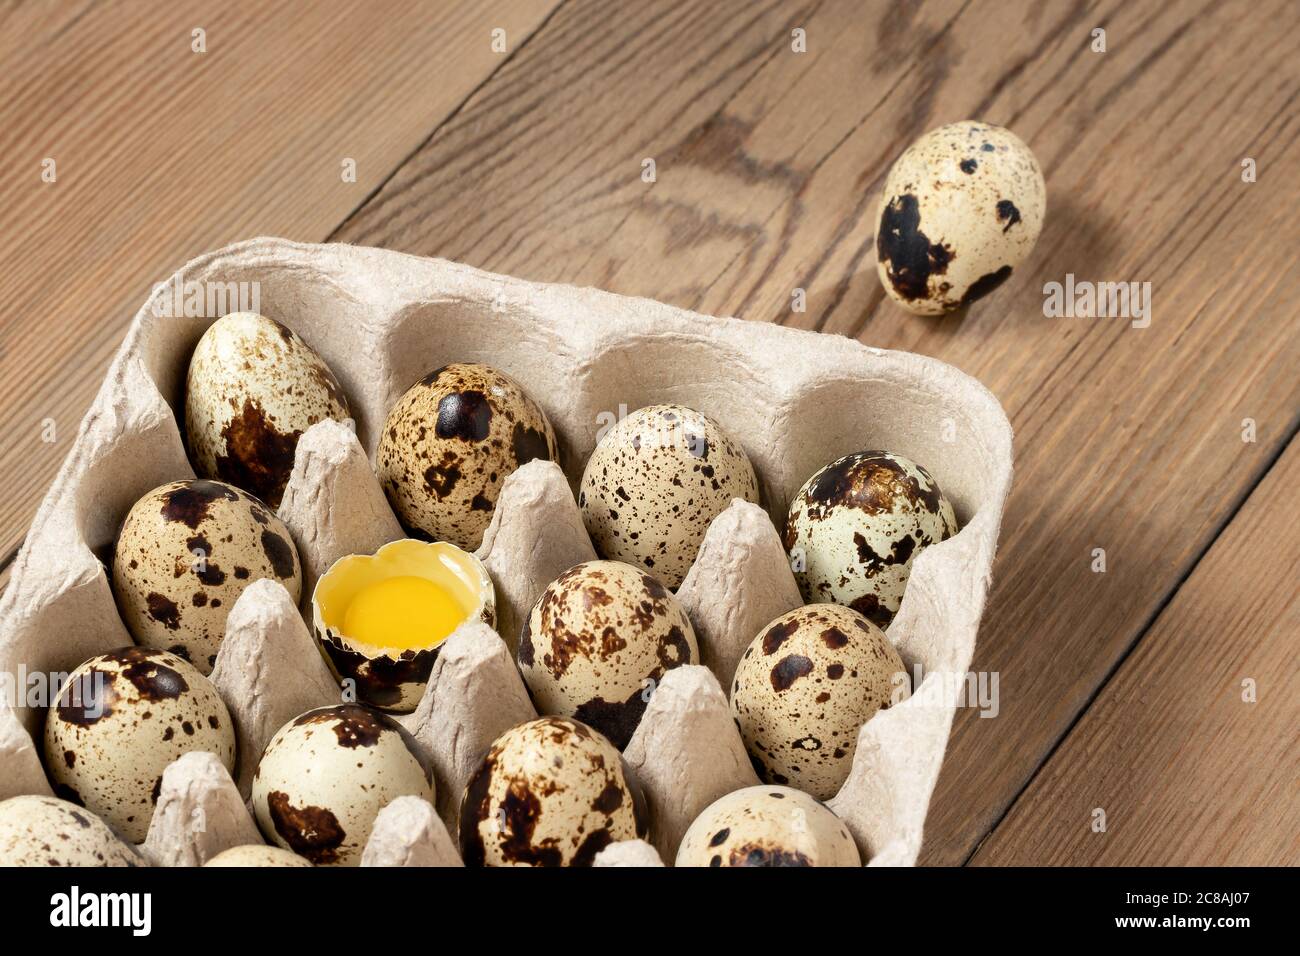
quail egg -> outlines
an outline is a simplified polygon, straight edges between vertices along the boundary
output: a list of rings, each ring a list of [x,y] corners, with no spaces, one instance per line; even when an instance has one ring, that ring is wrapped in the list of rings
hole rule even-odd
[[[959,530],[953,508],[930,473],[907,458],[881,451],[865,451],[843,457],[815,473],[794,497],[789,509],[784,544],[795,559],[796,576],[806,602],[833,602],[854,608],[881,627],[888,627],[899,607],[914,559],[925,547],[953,536]]]
[[[459,810],[459,829],[462,858],[467,866],[591,866],[599,851],[612,843],[646,836],[645,813],[641,797],[620,754],[609,740],[581,722],[559,717],[544,717],[515,726],[496,740],[470,777]]]
[[[442,644],[463,621],[476,619],[495,627],[495,596],[493,583],[484,565],[474,556],[448,543],[402,539],[383,546],[373,555],[352,555],[340,558],[318,582],[312,598],[314,634],[329,666],[339,681],[351,681],[361,701],[386,710],[406,712],[417,707]]]
[[[115,549],[112,572],[113,588],[124,622],[139,645],[167,649],[188,659],[205,675],[212,670],[229,611],[246,586],[264,577],[281,583],[296,603],[301,593],[302,571],[288,528],[263,503],[246,492],[221,482],[200,479],[174,482],[152,490],[132,507],[121,527]]]
[[[737,667],[731,690],[731,709],[756,771],[764,782],[794,786],[823,801],[835,795],[849,774],[861,725],[906,693],[910,685],[901,658],[880,629],[852,609],[829,603],[799,607],[775,619],[750,643]]]
[[[554,432],[542,409],[512,379],[488,365],[461,363],[439,368],[408,389],[389,413],[376,455],[377,472],[396,514],[408,528],[467,550],[476,550],[489,523],[505,477],[533,459],[559,460]]]
[[[854,867],[863,865],[859,851],[846,825],[825,806],[804,792],[787,787],[765,785],[745,788],[725,795],[709,805],[691,825],[680,844],[675,863],[678,867]]]
[[[214,685],[193,666],[171,652],[133,646],[92,658],[73,670],[47,715],[44,742],[46,765],[57,794],[96,813],[132,842],[142,842],[147,832],[166,766],[186,752],[211,752],[229,771],[234,768],[235,740],[232,720]]]
[[[203,866],[220,868],[231,867],[312,867],[311,863],[303,857],[279,847],[263,845],[244,845],[230,848],[209,859]]]
[[[0,802],[0,867],[130,867],[146,865],[133,849],[123,843],[104,821],[85,809],[67,801],[50,797],[29,795],[13,797]]]
[[[252,798],[256,819],[265,838],[282,848],[291,850],[317,865],[358,865],[378,812],[396,797],[412,795],[434,802],[431,768],[424,763],[411,736],[388,715],[362,704],[350,703],[311,710],[282,727],[267,745],[253,779]]]
[[[585,524],[599,555],[647,569],[672,590],[679,587],[695,557],[709,525],[736,497],[757,504],[759,497],[756,475],[742,447],[711,419],[682,405],[653,405],[637,410],[617,423],[602,437],[588,461],[580,484],[579,503]]]
[[[910,312],[936,316],[965,306],[995,290],[1028,257],[1041,231],[1046,207],[1046,189],[1042,173],[1031,149],[1008,129],[967,120],[927,132],[901,155],[887,175],[880,202],[876,240],[879,277],[889,297]]]
[[[254,494],[273,508],[277,507],[293,467],[297,440],[310,426],[327,418],[345,422],[349,416],[348,404],[332,371],[298,335],[275,320],[250,312],[238,312],[221,317],[207,329],[193,352],[187,375],[185,405],[186,436],[191,459],[200,477],[221,479]]]
[[[627,745],[657,684],[669,669],[699,661],[698,645],[688,616],[672,594],[655,578],[630,565],[612,561],[592,561],[571,568],[546,587],[523,626],[517,654],[521,671],[540,713],[574,717],[601,732],[621,749]]]

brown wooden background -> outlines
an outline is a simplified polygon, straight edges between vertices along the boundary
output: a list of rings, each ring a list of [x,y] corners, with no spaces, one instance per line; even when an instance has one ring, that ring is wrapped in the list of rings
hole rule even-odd
[[[131,317],[154,283],[196,253],[257,234],[354,242],[449,258],[531,279],[588,284],[707,312],[796,325],[937,356],[982,379],[1001,399],[1016,429],[1017,473],[974,667],[1000,673],[1002,710],[995,720],[960,711],[928,826],[923,863],[1300,863],[1299,641],[1300,242],[1300,6],[1290,0],[1175,2],[964,2],[503,0],[491,3],[168,3],[67,1],[0,4],[0,561],[8,566]],[[1048,221],[1033,256],[1001,290],[962,316],[939,321],[909,316],[884,299],[873,269],[874,194],[895,155],[927,128],[970,117],[1010,126],[1035,149],[1048,179]],[[1152,282],[1153,324],[1043,318],[1041,284],[1070,272],[1083,280]],[[792,288],[808,289],[807,312],[790,312]],[[1241,181],[1242,158],[1257,160],[1258,182]],[[1107,30],[1107,53],[1089,49],[1094,27]],[[1108,572],[1092,573],[1092,549],[1106,549]],[[658,182],[641,182],[643,158],[656,159]],[[341,180],[343,158],[357,160],[357,183]],[[791,51],[793,28],[806,30],[807,53]],[[207,53],[191,51],[193,29],[206,30]],[[57,183],[41,181],[44,158],[56,160]],[[1091,832],[1094,808],[1106,811],[1107,832]],[[505,29],[507,53],[492,51],[493,29]],[[1257,702],[1241,701],[1246,678],[1256,681]],[[1244,418],[1256,421],[1255,441],[1242,441]]]

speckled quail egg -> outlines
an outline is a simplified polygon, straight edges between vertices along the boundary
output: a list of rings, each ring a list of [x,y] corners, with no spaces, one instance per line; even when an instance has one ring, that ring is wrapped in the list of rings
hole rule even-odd
[[[518,656],[521,671],[540,713],[574,717],[600,731],[621,749],[627,745],[658,682],[669,669],[699,661],[698,646],[689,618],[673,595],[654,577],[630,565],[612,561],[592,561],[571,568],[546,587],[522,628]]]
[[[798,607],[771,622],[746,649],[737,667],[731,690],[731,709],[756,771],[764,782],[795,786],[821,800],[832,798],[848,777],[861,725],[905,695],[910,688],[902,660],[881,630],[854,610],[830,603]]]
[[[1009,130],[976,121],[963,121],[932,130],[913,143],[897,160],[885,180],[880,203],[876,238],[879,276],[888,296],[910,312],[932,316],[952,311],[983,297],[1003,283],[1029,255],[1041,231],[1046,207],[1046,189],[1042,173],[1030,148]]]
[[[152,490],[132,507],[121,527],[115,549],[112,571],[113,588],[122,617],[135,640],[145,646],[171,650],[192,662],[204,675],[211,672],[225,629],[227,615],[244,588],[257,579],[269,578],[282,584],[296,603],[301,593],[302,573],[296,549],[286,525],[254,496],[225,483],[200,479],[174,482]]]
[[[220,868],[229,867],[312,867],[311,863],[302,856],[279,847],[263,845],[245,845],[230,848],[209,859],[203,866]]]
[[[459,832],[462,857],[467,866],[590,866],[601,849],[612,843],[646,836],[646,817],[640,794],[616,747],[601,734],[578,721],[557,717],[543,717],[514,727],[498,738],[470,777],[459,810]]]
[[[358,865],[378,812],[396,797],[411,795],[433,802],[432,771],[419,754],[414,740],[397,722],[382,712],[361,704],[351,703],[311,710],[282,727],[266,747],[253,780],[252,799],[256,819],[266,839],[319,865]]]
[[[745,788],[725,795],[709,805],[691,825],[679,846],[675,865],[681,867],[855,867],[862,864],[858,849],[845,824],[821,803],[804,792],[783,786],[764,785]]]
[[[192,354],[186,382],[185,417],[188,448],[197,475],[226,481],[253,494],[273,508],[277,507],[293,467],[297,440],[310,426],[327,418],[345,422],[350,414],[338,381],[322,359],[294,332],[270,318],[250,312],[238,312],[221,317],[207,329]]]
[[[133,849],[121,841],[105,822],[87,810],[67,801],[44,796],[16,796],[0,802],[0,867],[93,867],[144,866],[144,862]]]
[[[755,472],[742,447],[713,420],[682,405],[656,405],[640,408],[617,423],[602,437],[588,461],[580,484],[579,503],[585,525],[600,556],[646,568],[671,589],[679,587],[695,557],[709,525],[736,498],[756,503],[760,500]]]
[[[553,430],[543,411],[512,378],[484,364],[451,364],[433,371],[406,391],[388,415],[376,456],[378,476],[398,517],[409,529],[437,540],[446,540],[466,550],[476,550],[488,525],[505,478],[522,465],[535,459],[558,461],[558,450]]]
[[[813,475],[793,498],[787,518],[785,540],[803,596],[808,602],[832,602],[852,607],[881,627],[888,627],[899,607],[914,559],[925,547],[953,536],[959,530],[953,508],[930,473],[907,458],[881,451],[864,451],[838,459]]]
[[[147,832],[166,766],[187,752],[211,752],[229,771],[234,768],[235,738],[232,720],[214,685],[193,666],[171,652],[133,646],[89,659],[71,673],[47,715],[44,743],[47,770],[58,794],[95,812],[131,842],[142,842]]]
[[[318,582],[312,597],[314,635],[329,667],[339,682],[355,688],[358,700],[384,710],[406,712],[416,709],[443,642],[466,620],[478,619],[495,628],[495,589],[485,566],[474,556],[449,543],[401,539],[383,546],[373,555],[349,555],[338,559]]]

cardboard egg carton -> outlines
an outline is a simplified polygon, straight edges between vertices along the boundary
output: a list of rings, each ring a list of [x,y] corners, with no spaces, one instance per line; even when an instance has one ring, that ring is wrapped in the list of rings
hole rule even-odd
[[[534,461],[508,478],[479,553],[496,583],[499,635],[479,621],[465,624],[445,642],[420,707],[403,719],[435,766],[436,806],[405,797],[381,812],[363,859],[367,865],[459,865],[453,839],[457,802],[471,767],[495,736],[535,713],[512,658],[521,622],[544,587],[567,567],[594,556],[573,492],[603,425],[647,403],[680,402],[714,418],[745,447],[759,477],[764,507],[737,501],[713,522],[678,596],[697,630],[703,663],[670,671],[655,691],[625,755],[647,796],[651,839],[614,845],[599,856],[598,866],[671,864],[680,838],[698,812],[722,794],[757,782],[728,709],[726,694],[737,659],[762,626],[801,601],[777,531],[793,494],[816,469],[847,453],[875,447],[901,453],[930,469],[953,504],[963,530],[917,557],[903,603],[888,633],[908,667],[925,675],[910,697],[862,726],[850,778],[829,805],[847,824],[870,864],[912,865],[918,855],[928,802],[940,768],[956,703],[940,689],[969,668],[1011,473],[1011,429],[996,399],[979,383],[948,365],[919,355],[872,349],[845,338],[693,313],[652,301],[495,275],[461,265],[368,248],[255,239],[196,258],[167,281],[167,292],[257,289],[257,309],[296,330],[329,363],[350,399],[356,429],[326,421],[304,433],[280,513],[295,536],[305,570],[304,607],[315,579],[341,554],[368,553],[402,534],[370,467],[386,413],[408,386],[430,369],[455,361],[488,363],[514,377],[551,418],[564,466]],[[117,613],[105,565],[120,521],[138,498],[163,482],[193,476],[177,423],[189,355],[212,318],[159,315],[157,294],[136,317],[19,554],[0,607],[0,670],[13,684],[71,670],[88,658],[132,642]],[[287,591],[267,580],[250,585],[233,608],[213,677],[237,724],[240,762],[232,778],[210,754],[188,754],[167,768],[143,853],[154,863],[194,866],[227,847],[260,840],[246,809],[251,773],[263,746],[280,725],[310,707],[339,702],[339,693]],[[44,709],[25,705],[23,685],[0,697],[0,797],[50,792],[40,757]]]

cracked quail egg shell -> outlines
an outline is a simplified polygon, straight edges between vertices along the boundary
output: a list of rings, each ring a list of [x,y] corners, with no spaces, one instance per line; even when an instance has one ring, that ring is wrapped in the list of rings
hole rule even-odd
[[[188,662],[169,652],[134,646],[94,657],[73,671],[47,714],[44,743],[46,766],[58,794],[89,808],[132,842],[142,842],[147,832],[166,766],[187,752],[211,752],[229,771],[234,768],[235,740],[232,720],[214,685]]]
[[[688,616],[673,595],[655,577],[628,564],[614,561],[591,561],[571,568],[545,588],[522,628],[518,656],[521,672],[540,713],[573,717],[603,733],[620,749],[626,746],[641,719],[653,690],[668,670],[700,661],[697,642]]]
[[[492,580],[483,564],[473,555],[449,543],[402,539],[383,546],[373,555],[351,555],[338,559],[317,583],[312,600],[314,634],[335,677],[341,681],[351,681],[360,701],[385,710],[408,713],[418,705],[443,642],[462,622],[477,619],[495,628],[495,594]],[[385,641],[365,640],[360,633],[349,633],[349,623],[367,625],[368,632],[381,633],[391,617],[413,609],[400,603],[406,595],[376,590],[386,584],[404,585],[428,581],[439,603],[414,624],[414,629],[428,634],[428,640],[412,647],[409,639],[397,647]],[[365,621],[366,613],[386,620]],[[357,600],[371,602],[367,608],[358,608]],[[373,607],[375,600],[388,602],[386,607]],[[408,622],[402,630],[409,632],[413,625]]]
[[[855,867],[862,864],[858,849],[846,825],[824,805],[806,793],[789,787],[764,785],[745,788],[725,795],[709,805],[691,825],[680,844],[675,865],[681,867]]]
[[[1046,187],[1039,164],[1027,145],[1007,129],[973,120],[942,126],[923,135],[902,154],[888,173],[879,203],[877,238],[878,275],[886,292],[897,304],[916,314],[937,315],[966,306],[997,288],[1027,259],[1041,231],[1046,208]]]
[[[821,469],[804,484],[790,504],[784,541],[793,558],[798,582],[806,601],[843,604],[859,611],[880,627],[888,627],[900,605],[913,562],[920,551],[957,533],[958,525],[952,506],[929,471],[901,455],[875,450],[848,455]]]
[[[303,857],[279,847],[263,845],[245,845],[228,848],[207,861],[203,866],[220,868],[227,867],[309,867],[313,865]]]
[[[554,432],[543,411],[512,378],[486,365],[460,362],[437,369],[409,388],[388,414],[376,456],[377,473],[398,518],[409,528],[435,540],[446,540],[465,550],[477,549],[490,520],[505,477],[533,459],[559,461]]]
[[[152,490],[135,504],[124,520],[115,547],[112,571],[113,589],[123,621],[138,644],[171,651],[188,659],[205,675],[212,670],[231,607],[246,587],[260,578],[271,578],[284,586],[296,604],[301,594],[302,572],[296,549],[286,525],[257,498],[229,484],[203,479],[177,481]]]
[[[144,862],[130,847],[121,841],[105,822],[91,812],[68,801],[45,796],[25,795],[0,801],[0,867],[93,867],[144,866]]]
[[[758,776],[768,783],[794,786],[823,801],[833,797],[849,775],[860,726],[904,696],[911,689],[902,661],[882,630],[852,609],[832,604],[813,604],[794,609],[769,623],[746,649],[735,671],[730,698],[732,712]]]
[[[279,847],[293,851],[316,865],[358,865],[379,811],[396,797],[411,795],[433,802],[432,769],[424,763],[410,734],[388,715],[362,704],[350,703],[311,710],[283,726],[267,745],[254,776],[251,796],[256,819],[265,838]]]
[[[252,493],[272,507],[277,507],[291,472],[298,438],[312,425],[327,418],[345,422],[349,416],[348,404],[336,378],[322,359],[297,334],[273,319],[251,312],[236,312],[218,319],[205,332],[192,354],[186,381],[185,414],[187,444],[195,470],[199,477],[220,479]]]
[[[580,485],[579,504],[585,525],[600,556],[625,562],[648,570],[672,590],[679,587],[695,557],[710,523],[736,498],[758,504],[759,494],[755,472],[741,445],[709,417],[682,405],[666,404],[643,407],[614,424],[599,441],[587,463]]]
[[[466,866],[591,866],[598,852],[612,843],[646,836],[646,817],[641,795],[617,748],[601,734],[577,720],[547,716],[515,726],[496,740],[468,780],[459,811],[459,837],[462,856]]]

